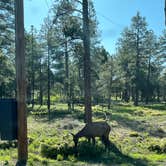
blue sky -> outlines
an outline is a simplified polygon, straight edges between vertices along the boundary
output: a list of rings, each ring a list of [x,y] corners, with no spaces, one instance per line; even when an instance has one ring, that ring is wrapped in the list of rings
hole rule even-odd
[[[93,0],[95,6],[97,17],[99,24],[99,28],[101,32],[101,40],[102,44],[106,49],[108,51],[112,54],[113,53],[115,53],[116,49],[116,44],[117,40],[120,36],[120,34],[126,26],[130,25],[131,21],[131,19],[135,14],[136,16],[137,11],[140,11],[141,15],[145,17],[146,17],[146,21],[148,22],[148,26],[149,28],[154,30],[154,31],[157,35],[161,35],[164,28],[165,28],[164,23],[164,0]],[[29,30],[30,26],[34,24],[35,28],[40,29],[41,24],[43,23],[43,19],[47,16],[48,12],[48,8],[52,5],[53,0],[24,0],[25,26],[26,29]]]

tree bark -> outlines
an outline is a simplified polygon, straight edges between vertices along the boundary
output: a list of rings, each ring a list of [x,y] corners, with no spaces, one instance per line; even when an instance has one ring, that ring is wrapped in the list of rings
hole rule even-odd
[[[157,102],[160,102],[160,87],[161,86],[157,85]]]
[[[17,103],[18,123],[18,161],[17,165],[26,165],[26,162],[28,158],[28,151],[27,132],[27,117],[25,97],[26,91],[25,71],[25,49],[24,30],[24,19],[23,0],[15,0],[15,31],[16,35],[15,39],[16,53],[16,71],[17,91]]]
[[[49,35],[47,40],[49,41],[47,41],[48,53],[47,62],[48,60],[47,65],[47,72],[48,76],[47,85],[47,96],[48,94],[47,98],[47,102],[48,116],[49,121],[50,119],[50,46],[49,39],[50,41],[49,37]]]
[[[89,25],[88,8],[88,0],[83,0],[82,5],[83,3],[83,36],[84,54],[84,87],[85,95],[84,93],[85,110],[85,123],[91,123],[92,121],[92,117],[91,100],[91,72],[90,55],[90,38]]]
[[[65,43],[65,75],[66,79],[65,84],[66,98],[67,98],[68,110],[71,110],[71,106],[69,92],[69,61],[68,48],[67,39],[64,40],[66,40]]]
[[[32,62],[31,61],[32,65],[31,63],[32,67],[32,109],[34,106],[34,92],[35,84],[34,86],[35,82],[35,76],[34,63],[34,49],[33,44],[34,46],[33,42],[34,44],[33,35],[33,24],[31,27],[32,34],[31,35],[31,48]]]
[[[111,94],[110,92],[108,99],[108,109],[112,108],[111,107]]]
[[[147,81],[146,94],[146,104],[148,104],[149,100],[149,93],[150,79],[150,73],[151,63],[151,59],[149,56],[148,66],[148,70]]]
[[[138,84],[139,80],[139,66],[140,68],[139,59],[140,50],[139,47],[139,41],[140,43],[139,39],[140,41],[139,36],[139,29],[138,29],[136,37],[137,37],[136,42],[136,71],[135,86],[135,96],[134,105],[137,106],[138,106],[139,94]]]
[[[42,66],[41,57],[40,59],[40,91],[39,98],[39,102],[42,107],[43,103],[43,94],[42,81],[43,83],[42,74]]]

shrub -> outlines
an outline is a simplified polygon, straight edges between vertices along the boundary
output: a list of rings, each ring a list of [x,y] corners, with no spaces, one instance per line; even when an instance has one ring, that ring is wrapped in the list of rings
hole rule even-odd
[[[57,156],[57,160],[59,161],[63,161],[64,159],[63,155],[59,154]]]
[[[73,155],[69,155],[68,158],[69,161],[73,162],[77,161],[76,157]]]
[[[128,135],[131,137],[138,137],[139,135],[139,133],[137,132],[132,132]]]
[[[164,144],[163,144],[162,148],[162,152],[165,153],[166,153],[166,143]]]
[[[92,158],[96,159],[101,157],[104,152],[105,151],[104,146],[100,145],[101,146],[97,145],[95,146],[91,144],[90,144],[87,142],[81,142],[79,146],[78,147],[78,156],[82,158],[88,158],[92,159]]]
[[[0,149],[5,149],[3,150],[11,148],[16,148],[17,146],[17,142],[15,141],[2,141],[4,142],[0,142]]]
[[[63,158],[67,158],[70,154],[71,155],[75,154],[75,151],[73,147],[69,147],[66,143],[64,145],[63,143],[61,144],[56,146],[52,146],[45,144],[41,144],[41,149],[40,147],[41,155],[44,157],[53,159],[57,158],[58,153],[59,154],[63,156]]]
[[[41,152],[41,154],[43,157],[55,159],[57,157],[58,151],[56,147],[53,147],[45,144],[41,144],[40,150]]]
[[[161,153],[162,151],[162,149],[160,145],[156,144],[153,144],[151,145],[147,148],[151,151],[158,152],[156,153]]]

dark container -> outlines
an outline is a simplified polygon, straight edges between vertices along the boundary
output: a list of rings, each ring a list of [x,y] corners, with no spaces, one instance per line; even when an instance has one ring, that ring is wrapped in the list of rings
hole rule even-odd
[[[17,138],[17,129],[18,127],[17,122],[18,124],[17,117],[17,103],[15,99],[0,99],[0,139],[3,140],[16,140]]]

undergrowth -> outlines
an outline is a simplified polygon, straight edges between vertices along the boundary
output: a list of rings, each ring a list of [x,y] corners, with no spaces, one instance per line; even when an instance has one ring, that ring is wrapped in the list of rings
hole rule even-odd
[[[74,148],[74,144],[70,133],[77,133],[84,125],[84,114],[82,106],[76,106],[74,111],[68,111],[66,105],[60,104],[51,107],[51,117],[49,122],[48,118],[46,106],[35,106],[33,110],[28,106],[28,145],[29,157],[27,165],[42,165],[59,166],[63,165],[68,166],[76,165],[80,166],[91,165],[104,165],[139,166],[159,166],[166,166],[166,125],[165,121],[166,117],[166,110],[164,104],[159,104],[144,106],[145,105],[135,107],[131,104],[119,103],[121,104],[112,105],[110,110],[107,107],[98,105],[92,107],[93,111],[93,121],[102,121],[106,120],[110,124],[112,129],[110,134],[111,146],[111,150],[106,151],[100,139],[96,139],[96,144],[95,146],[84,138],[80,139],[77,150]],[[14,166],[17,160],[17,141],[0,141],[0,165],[7,165]]]

